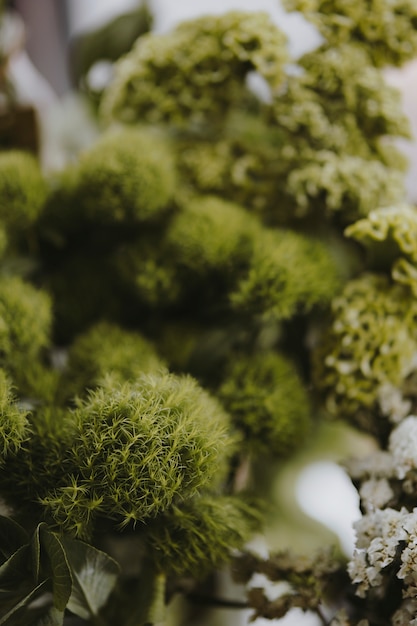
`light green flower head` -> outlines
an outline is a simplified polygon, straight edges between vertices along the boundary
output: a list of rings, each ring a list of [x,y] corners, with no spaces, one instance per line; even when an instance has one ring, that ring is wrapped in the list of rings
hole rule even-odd
[[[391,65],[400,65],[415,56],[417,49],[417,8],[415,0],[351,0],[285,0],[285,4],[288,9],[302,12],[310,20],[316,25],[327,41],[333,45],[348,42],[356,42],[365,47],[372,59],[374,64],[378,66]]]
[[[312,354],[313,380],[316,388],[324,394],[326,407],[331,414],[351,420],[364,429],[372,432],[379,431],[375,421],[384,411],[382,399],[386,388],[401,390],[406,378],[416,369],[417,337],[415,322],[417,311],[417,303],[407,288],[391,282],[387,276],[369,273],[347,283],[342,294],[334,300],[332,306],[333,318],[319,345]]]
[[[89,218],[109,223],[126,221],[131,222],[142,222],[154,218],[166,209],[174,193],[176,182],[175,166],[170,144],[161,134],[151,129],[135,128],[121,128],[107,133],[92,147],[82,155],[75,171],[69,179],[75,199]]]
[[[15,399],[12,392],[12,385],[4,370],[0,369],[0,467],[6,458],[17,453],[23,443],[29,436],[29,423],[27,419],[27,411],[22,409],[15,403]]]
[[[35,358],[40,350],[49,344],[52,320],[51,303],[48,294],[35,288],[18,277],[5,276],[0,279],[0,340],[1,360],[7,368],[12,366],[16,357]]]
[[[133,381],[143,373],[156,372],[162,370],[164,366],[163,361],[157,355],[151,343],[137,332],[129,331],[109,322],[103,321],[96,324],[76,338],[69,351],[67,371],[65,377],[69,382],[69,389],[74,395],[86,389],[96,387],[106,374],[111,374],[113,379],[120,382]]]
[[[212,271],[235,273],[237,268],[249,262],[255,238],[260,226],[256,219],[246,212],[243,207],[214,196],[205,196],[193,199],[185,204],[183,208],[174,218],[167,231],[167,244],[171,251],[172,257],[189,270],[202,274]]]
[[[344,223],[357,219],[369,213],[369,207],[386,205],[400,201],[404,198],[404,176],[402,172],[388,167],[378,160],[374,159],[369,160],[356,155],[344,154],[340,155],[328,150],[323,150],[310,155],[309,160],[295,167],[288,177],[287,188],[288,193],[294,197],[298,205],[298,213],[302,215],[312,212],[316,214],[322,214],[324,210],[329,215],[340,215]]]
[[[339,273],[331,252],[323,242],[291,231],[277,229],[265,232],[257,238],[249,269],[240,281],[230,297],[232,305],[236,310],[248,314],[276,320],[289,318],[296,313],[307,313],[314,306],[322,306],[327,304],[339,289]]]
[[[266,79],[272,88],[278,87],[282,80],[284,64],[287,57],[285,36],[271,21],[267,13],[247,13],[235,11],[218,16],[208,16],[184,23],[168,34],[149,34],[140,38],[131,52],[122,59],[116,67],[116,77],[104,97],[103,112],[108,119],[114,118],[129,123],[144,119],[152,123],[166,122],[181,125],[199,126],[209,120],[222,121],[231,104],[238,102],[245,90],[245,78],[249,71],[257,71]]]
[[[0,219],[9,227],[13,229],[26,227],[38,217],[43,207],[47,194],[47,186],[42,174],[38,163],[32,155],[22,151],[13,150],[0,153]]]
[[[268,452],[277,456],[286,456],[301,444],[304,436],[308,430],[310,409],[305,388],[292,363],[276,352],[268,351],[249,356],[237,355],[226,372],[224,381],[218,391],[219,397],[232,417],[236,425],[244,434],[246,445],[258,453]]]
[[[409,286],[414,296],[417,296],[417,208],[406,204],[398,205],[376,209],[369,214],[367,218],[354,223],[345,230],[345,235],[357,241],[366,248],[368,255],[368,265],[373,268],[389,271],[394,281]]]
[[[151,524],[147,533],[147,539],[155,565],[164,573],[202,578],[231,558],[233,550],[240,549],[260,525],[260,513],[243,500],[236,496],[203,495],[186,502],[182,505],[172,507],[166,514]]]
[[[65,453],[64,472],[57,481],[55,488],[40,498],[47,513],[56,523],[72,533],[86,537],[91,533],[95,519],[102,517],[113,520],[120,528],[155,517],[173,504],[196,495],[203,489],[223,479],[229,457],[234,450],[235,440],[230,433],[229,419],[216,400],[203,391],[191,377],[181,377],[163,373],[159,375],[143,375],[133,383],[120,386],[110,378],[105,385],[94,392],[75,410],[72,443]]]

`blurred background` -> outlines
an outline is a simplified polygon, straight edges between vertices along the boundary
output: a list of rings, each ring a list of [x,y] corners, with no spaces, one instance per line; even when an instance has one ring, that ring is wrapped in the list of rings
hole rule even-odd
[[[317,46],[321,37],[299,14],[286,14],[278,0],[177,0],[153,0],[148,2],[149,14],[137,0],[15,0],[5,3],[6,8],[14,10],[18,18],[5,21],[0,30],[0,50],[7,59],[7,72],[14,98],[23,106],[35,109],[38,130],[34,132],[33,143],[38,145],[45,170],[59,169],[93,140],[100,130],[93,110],[102,90],[111,78],[113,60],[128,49],[139,34],[150,28],[159,32],[167,31],[180,21],[209,13],[221,13],[231,9],[268,12],[272,18],[288,35],[290,51],[297,56]],[[354,544],[353,521],[360,516],[356,492],[338,462],[350,455],[364,453],[369,449],[369,442],[350,431],[346,425],[325,425],[307,452],[292,461],[276,475],[276,505],[280,512],[263,537],[254,542],[253,549],[261,552],[290,545],[295,541],[299,550],[312,550],[324,543],[337,542],[347,555],[351,554]],[[414,136],[417,136],[417,61],[400,70],[387,70],[386,79],[402,91],[405,112],[410,116]],[[415,142],[404,142],[401,147],[410,159],[407,187],[410,201],[417,202],[417,148]],[[293,613],[279,622],[284,626],[295,624],[315,626],[318,618]],[[227,624],[241,623],[242,617],[227,615]],[[257,626],[271,624],[264,620],[257,620]]]

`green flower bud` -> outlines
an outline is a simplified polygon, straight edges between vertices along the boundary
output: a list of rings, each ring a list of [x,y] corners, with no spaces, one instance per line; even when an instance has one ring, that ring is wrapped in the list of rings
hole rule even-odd
[[[172,258],[176,258],[178,263],[186,268],[201,275],[216,271],[233,275],[243,265],[247,265],[252,252],[253,241],[260,227],[256,220],[241,207],[213,196],[206,196],[199,198],[195,198],[184,206],[182,210],[173,219],[166,234],[167,244],[172,251]]]
[[[278,456],[286,456],[300,445],[308,429],[310,408],[305,388],[293,365],[284,357],[274,352],[270,351],[247,356],[239,355],[230,363],[224,381],[218,391],[218,396],[233,419],[237,427],[244,433],[246,444],[259,453],[269,452]]]
[[[166,514],[148,526],[147,538],[156,567],[169,574],[186,575],[202,578],[231,558],[233,550],[240,549],[260,525],[260,516],[258,511],[238,497],[204,495],[180,505],[172,507]]]
[[[236,310],[242,310],[251,314],[274,319],[286,319],[298,312],[308,312],[313,306],[327,304],[337,291],[339,284],[338,272],[333,257],[324,243],[290,231],[276,230],[258,236],[249,270],[239,283],[231,296],[231,303]]]
[[[1,360],[6,367],[13,367],[14,360],[24,357],[28,359],[35,358],[41,349],[47,346],[50,340],[51,320],[51,304],[50,299],[46,293],[39,290],[17,277],[4,276],[0,280],[0,346]]]
[[[79,405],[73,415],[74,424],[71,445],[63,453],[62,470],[52,490],[38,494],[47,514],[60,526],[72,533],[85,537],[91,533],[94,521],[100,517],[112,520],[121,527],[151,518],[163,512],[177,501],[194,496],[223,477],[234,443],[227,417],[217,401],[200,388],[191,377],[179,377],[169,374],[143,375],[131,384],[117,385],[111,379]]]
[[[0,219],[11,228],[21,228],[25,227],[34,221],[40,213],[47,196],[47,186],[37,162],[34,157],[27,153],[14,150],[0,153]]]
[[[164,367],[163,361],[158,357],[151,343],[138,333],[125,330],[114,324],[103,321],[94,325],[87,331],[76,338],[69,351],[66,377],[69,387],[73,395],[88,388],[96,387],[106,374],[112,373],[112,379],[120,382],[133,381],[142,373],[156,372]]]
[[[74,176],[69,180],[73,186],[74,201],[80,203],[84,212],[89,218],[106,222],[142,222],[153,218],[165,210],[173,195],[176,183],[175,166],[169,142],[159,133],[150,129],[126,128],[105,134],[95,145],[82,155]]]
[[[0,465],[3,465],[5,459],[16,454],[25,440],[29,438],[29,423],[27,419],[27,411],[19,408],[12,393],[12,387],[10,382],[4,371],[0,369]]]

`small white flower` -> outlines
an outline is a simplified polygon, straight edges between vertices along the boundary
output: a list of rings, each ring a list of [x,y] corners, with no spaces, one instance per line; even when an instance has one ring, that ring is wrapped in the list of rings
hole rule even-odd
[[[371,512],[376,509],[381,508],[385,505],[393,498],[394,494],[387,479],[386,478],[378,479],[373,478],[366,481],[361,485],[359,493],[362,501],[367,512]]]
[[[398,478],[403,479],[409,470],[417,469],[417,416],[409,416],[400,423],[393,431],[390,436],[389,447],[393,457],[396,474]]]

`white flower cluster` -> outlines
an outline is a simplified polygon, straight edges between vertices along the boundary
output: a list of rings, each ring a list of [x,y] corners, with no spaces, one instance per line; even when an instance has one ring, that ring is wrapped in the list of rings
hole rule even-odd
[[[353,460],[346,464],[347,470],[352,478],[360,483],[359,492],[361,499],[362,505],[366,513],[370,513],[376,510],[393,505],[395,496],[392,486],[393,482],[397,484],[397,490],[406,491],[407,484],[404,480],[409,472],[416,471],[416,481],[417,479],[417,416],[411,415],[402,420],[391,433],[387,451],[378,450],[365,459]],[[404,481],[401,486],[399,481]]]
[[[404,581],[405,585],[417,586],[417,507],[411,512],[404,508],[399,511],[391,508],[370,512],[354,524],[357,535],[357,548],[348,566],[348,570],[353,583],[357,584],[357,595],[364,598],[369,587],[378,587],[383,584],[385,568],[396,562],[398,566],[396,576]]]
[[[400,423],[393,431],[390,436],[389,445],[389,450],[392,454],[395,471],[397,478],[403,479],[409,470],[417,469],[417,416],[409,416]]]

